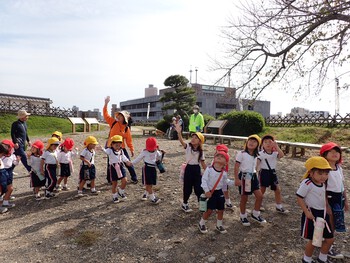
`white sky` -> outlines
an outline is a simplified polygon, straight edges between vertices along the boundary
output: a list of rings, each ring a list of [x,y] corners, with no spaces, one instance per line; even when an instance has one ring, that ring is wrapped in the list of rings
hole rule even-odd
[[[209,70],[211,63],[210,57],[220,57],[224,49],[225,42],[221,35],[221,27],[226,26],[228,18],[237,14],[233,0],[129,0],[12,0],[0,2],[0,92],[5,93],[52,98],[54,106],[69,108],[75,105],[84,110],[102,108],[105,96],[110,94],[112,103],[133,99],[144,97],[144,90],[150,83],[159,88],[164,88],[163,83],[168,76],[178,74],[189,77],[189,70],[198,67],[198,83],[207,84],[214,84],[218,76]],[[275,87],[262,94],[261,99],[271,100],[271,114],[279,112],[288,113],[292,107],[300,106],[313,110],[326,110],[334,114],[334,84],[330,83],[329,88],[319,98],[309,97],[295,101],[292,94],[286,94]],[[349,91],[343,91],[340,106],[340,113],[350,112]],[[196,75],[192,73],[193,83]]]

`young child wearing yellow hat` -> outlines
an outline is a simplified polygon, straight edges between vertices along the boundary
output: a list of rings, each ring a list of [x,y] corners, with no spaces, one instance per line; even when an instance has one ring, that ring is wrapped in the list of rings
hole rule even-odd
[[[41,174],[45,174],[46,182],[45,198],[50,198],[56,196],[53,192],[57,182],[57,176],[56,172],[58,163],[57,158],[57,152],[56,150],[60,143],[59,139],[55,137],[51,137],[53,138],[48,139],[46,150],[44,152],[41,157]]]
[[[250,223],[247,217],[246,209],[246,205],[248,200],[249,195],[254,194],[255,198],[254,208],[251,215],[252,219],[261,224],[265,224],[266,220],[260,216],[260,209],[262,201],[263,196],[260,190],[259,182],[256,171],[258,151],[261,140],[258,135],[254,134],[249,136],[246,143],[243,151],[239,151],[236,156],[236,160],[234,168],[235,184],[238,188],[240,195],[240,219],[243,226],[250,226]]]
[[[123,137],[119,135],[115,135],[110,138],[111,143],[109,148],[103,149],[108,156],[109,163],[108,166],[109,174],[110,178],[109,178],[112,183],[112,197],[113,203],[119,203],[119,197],[123,201],[127,199],[124,192],[127,183],[126,174],[124,163],[129,166],[133,165],[126,156],[123,151],[122,147]],[[122,182],[121,183],[119,188],[118,186],[118,181]],[[118,188],[118,192],[117,189]]]
[[[199,132],[195,132],[191,134],[191,138],[190,142],[186,143],[183,139],[181,132],[182,132],[182,126],[178,123],[175,127],[178,134],[179,141],[185,150],[186,166],[184,173],[183,184],[183,203],[181,207],[183,211],[187,213],[192,211],[188,204],[188,201],[193,190],[194,190],[196,196],[199,202],[200,195],[204,192],[201,186],[202,175],[201,174],[201,166],[204,171],[206,168],[205,159],[203,149],[203,144],[205,140],[203,134]]]
[[[314,234],[315,225],[315,221],[317,217],[323,218],[326,223],[323,232],[323,237],[324,239],[321,246],[319,256],[316,262],[323,263],[329,262],[327,255],[330,248],[334,241],[333,234],[329,227],[330,225],[330,218],[326,211],[326,195],[325,182],[327,181],[329,172],[332,169],[327,160],[322,157],[316,156],[308,159],[305,164],[307,171],[304,175],[301,183],[296,193],[297,197],[297,202],[303,211],[301,221],[301,236],[308,241],[305,247],[304,255],[302,261],[303,263],[314,262],[312,259],[313,252],[315,247],[312,242]]]
[[[91,184],[91,192],[94,196],[95,195],[99,194],[95,187],[96,169],[94,163],[94,158],[96,153],[95,150],[96,145],[98,145],[97,139],[93,136],[89,136],[85,139],[84,144],[84,148],[80,154],[80,158],[82,162],[80,166],[79,179],[80,180],[79,184],[78,195],[76,196],[80,197],[83,196],[83,188],[87,180],[90,180]]]

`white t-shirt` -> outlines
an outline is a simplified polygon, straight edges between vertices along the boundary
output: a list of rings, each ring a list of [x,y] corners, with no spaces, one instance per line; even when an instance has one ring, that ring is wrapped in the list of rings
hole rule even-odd
[[[302,181],[296,194],[300,197],[304,199],[305,203],[308,207],[313,208],[319,210],[323,210],[326,208],[325,191],[325,186],[324,184],[320,185],[316,185],[310,178],[307,178]]]
[[[185,152],[186,159],[186,163],[190,164],[191,165],[197,165],[199,164],[198,160],[199,156],[199,151],[194,151],[189,144],[190,143],[186,143]],[[205,160],[204,153],[204,151],[200,160],[203,161]]]
[[[263,150],[259,152],[259,154],[258,158],[261,162],[260,163],[260,168],[263,169],[269,170],[269,168],[265,160],[269,163],[271,169],[276,169],[277,162],[278,158],[278,153],[279,152],[275,151],[269,154]]]
[[[146,150],[143,150],[132,162],[133,165],[136,164],[142,160],[146,163],[153,165],[156,165],[156,161],[161,159],[162,155],[162,152],[155,150],[154,152],[150,152]]]
[[[202,177],[202,181],[201,186],[205,192],[208,192],[212,190],[219,177],[221,173],[221,171],[217,171],[213,166],[208,166],[205,170]],[[227,189],[227,172],[225,171],[223,171],[223,173],[222,177],[219,182],[215,190],[226,189]]]
[[[256,169],[257,157],[251,155],[247,152],[245,151],[241,151],[237,153],[236,158],[236,162],[240,163],[240,171],[244,173],[256,173]]]
[[[13,164],[14,165],[18,165],[18,162],[15,155],[13,154],[9,155],[11,156],[4,156],[1,158],[5,168],[8,169],[6,168],[11,168]]]
[[[337,193],[342,193],[344,190],[344,177],[342,167],[341,168],[338,164],[336,170],[331,170],[329,173],[329,174],[326,186],[326,190],[329,191]]]
[[[109,164],[111,165],[117,163],[127,162],[130,160],[124,155],[123,150],[121,150],[117,151],[111,148],[106,148],[108,149],[103,149],[106,154],[108,155],[109,159]]]
[[[40,167],[41,169],[41,157],[39,156],[31,155],[29,158],[29,163],[31,167],[31,170],[35,172],[37,174],[41,174]]]
[[[85,148],[81,151],[80,156],[85,158],[87,160],[92,164],[94,164],[94,160],[95,152],[94,150],[91,151],[86,148]],[[84,165],[88,165],[89,164],[84,161]]]
[[[51,152],[47,150],[46,150],[41,157],[41,159],[45,160],[45,164],[57,164],[57,153],[56,151],[52,152]]]
[[[63,152],[65,151],[60,151],[57,156],[58,162],[61,163],[67,164],[72,163],[72,160],[76,155],[77,154],[71,151]]]

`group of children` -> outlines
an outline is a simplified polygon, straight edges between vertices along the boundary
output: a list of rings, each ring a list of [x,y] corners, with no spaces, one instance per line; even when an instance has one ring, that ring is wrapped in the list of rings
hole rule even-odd
[[[284,155],[272,135],[266,135],[261,138],[257,135],[249,136],[242,151],[238,151],[235,157],[234,170],[234,181],[228,178],[229,159],[228,148],[224,145],[218,145],[214,154],[214,159],[210,165],[206,165],[203,149],[204,137],[202,133],[198,132],[192,133],[190,142],[185,142],[181,134],[182,127],[177,124],[176,129],[180,143],[184,147],[186,161],[183,179],[183,202],[181,206],[182,210],[186,212],[192,211],[188,203],[193,189],[198,201],[203,192],[207,201],[207,210],[203,213],[198,225],[200,233],[207,233],[206,221],[215,210],[217,217],[216,229],[221,233],[227,232],[223,225],[223,216],[225,207],[232,207],[229,195],[228,186],[233,184],[238,187],[240,198],[240,220],[243,226],[250,226],[246,210],[246,206],[249,195],[254,194],[255,198],[254,207],[250,216],[253,221],[263,224],[267,221],[261,216],[263,196],[268,186],[275,193],[276,211],[280,213],[289,213],[282,205],[281,190],[276,172],[277,160]],[[341,166],[342,160],[341,148],[334,143],[328,143],[322,146],[319,156],[312,157],[306,161],[305,166],[307,170],[296,194],[298,203],[302,210],[302,237],[308,240],[302,262],[312,262],[312,256],[315,245],[312,243],[315,220],[318,216],[326,221],[323,234],[324,239],[317,262],[328,262],[327,256],[339,257],[332,247],[335,232],[342,232],[346,230],[344,222],[344,212],[349,210],[345,189],[344,178]],[[83,196],[83,189],[87,181],[91,186],[91,194],[99,194],[95,186],[96,170],[94,161],[97,149],[103,151],[108,157],[109,161],[108,166],[112,191],[112,202],[117,203],[126,199],[125,190],[127,184],[125,166],[132,166],[143,160],[144,164],[142,171],[142,182],[146,189],[141,200],[149,200],[154,204],[158,204],[160,200],[153,191],[153,186],[157,184],[157,165],[165,153],[160,150],[156,139],[152,137],[146,138],[146,147],[133,161],[129,160],[123,152],[122,147],[123,138],[118,135],[110,137],[111,144],[108,148],[96,147],[98,143],[96,137],[88,136],[84,142],[84,148],[79,154],[81,162],[79,172],[78,197]],[[62,133],[56,131],[48,141],[46,147],[39,139],[32,144],[28,157],[31,168],[30,176],[34,194],[36,199],[41,200],[40,189],[45,186],[45,198],[55,197],[55,191],[64,190],[69,190],[68,179],[73,173],[73,160],[78,154],[78,149],[74,149],[74,141],[68,137],[62,142]],[[10,202],[12,193],[13,169],[20,161],[13,153],[13,142],[8,140],[3,140],[0,145],[0,187],[2,203],[0,210],[2,214],[15,205]],[[57,172],[59,166],[59,179],[57,179]]]

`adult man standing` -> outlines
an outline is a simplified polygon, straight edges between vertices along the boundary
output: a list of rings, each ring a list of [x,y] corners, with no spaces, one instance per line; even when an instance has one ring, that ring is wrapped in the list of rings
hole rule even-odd
[[[31,171],[31,167],[28,165],[27,161],[27,157],[25,151],[25,147],[26,141],[30,147],[31,143],[28,136],[27,131],[27,126],[26,121],[27,121],[30,114],[25,110],[19,110],[17,116],[18,120],[12,123],[11,130],[11,134],[12,140],[14,144],[15,152],[14,152],[16,156],[20,156],[21,157],[21,161],[29,173]]]
[[[199,111],[199,107],[200,106],[197,105],[193,106],[193,113],[190,117],[189,124],[189,132],[202,132],[202,131],[204,127],[204,120],[203,116]]]

